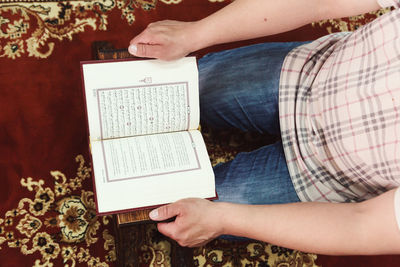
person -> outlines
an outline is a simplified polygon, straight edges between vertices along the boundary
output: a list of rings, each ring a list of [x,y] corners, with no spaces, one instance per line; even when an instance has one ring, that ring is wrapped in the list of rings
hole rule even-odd
[[[151,218],[157,222],[177,216],[173,222],[158,222],[158,230],[184,246],[200,246],[219,236],[237,236],[264,241],[285,247],[313,253],[337,255],[358,254],[400,254],[400,9],[395,9],[351,33],[333,33],[311,42],[267,43],[213,53],[199,59],[201,121],[217,128],[238,128],[242,130],[279,135],[280,141],[251,152],[238,154],[233,161],[215,166],[216,187],[220,200],[214,202],[201,199],[185,199],[157,208],[151,212]],[[312,22],[330,18],[346,17],[377,10],[382,7],[399,7],[397,0],[237,0],[202,20],[190,22],[162,21],[149,24],[146,29],[130,41],[129,52],[137,56],[172,60],[185,56],[194,51],[217,44],[265,36],[291,30]]]

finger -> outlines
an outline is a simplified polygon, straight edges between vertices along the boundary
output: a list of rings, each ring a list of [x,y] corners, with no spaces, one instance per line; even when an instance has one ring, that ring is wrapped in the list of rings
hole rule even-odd
[[[137,53],[137,47],[139,43],[144,44],[151,44],[150,39],[145,32],[142,32],[142,33],[133,38],[130,42],[128,48],[129,53],[133,54],[131,55],[136,55]]]
[[[130,42],[129,45],[137,45],[139,43],[150,43],[150,38],[148,36],[147,31],[144,31],[134,37]]]
[[[139,44],[158,44],[159,41],[157,36],[152,31],[146,30],[137,35],[130,41],[129,46],[135,45],[136,46]]]
[[[161,47],[160,45],[154,44],[150,44],[141,43],[137,44],[137,49],[136,56],[142,57],[157,58],[159,57],[159,51]]]
[[[180,212],[179,207],[173,203],[168,205],[162,206],[160,207],[151,211],[149,215],[151,220],[158,221],[163,221],[172,218],[176,216],[181,213]]]
[[[134,44],[129,46],[128,51],[133,55],[139,57],[153,58],[164,59],[166,59],[161,56],[166,53],[162,53],[163,48],[161,45],[153,44],[149,44],[139,43],[135,45]]]
[[[158,231],[162,234],[173,239],[176,239],[176,223],[174,222],[170,222],[168,223],[158,223],[157,226]]]
[[[151,23],[142,31],[133,38],[131,39],[130,44],[145,43],[158,43],[159,41],[159,36],[163,29],[162,25],[165,25],[162,21],[161,22],[157,22]]]
[[[132,55],[136,55],[137,53],[137,46],[135,44],[131,44],[128,48],[128,52]]]
[[[173,25],[177,23],[177,21],[173,20],[163,20],[159,21],[153,22],[149,24],[148,24],[147,28],[150,28],[158,26],[169,25]]]
[[[194,248],[195,244],[196,243],[190,243],[190,239],[188,238],[187,233],[186,231],[182,230],[182,228],[178,226],[177,222],[172,222],[168,223],[158,223],[157,226],[159,232],[168,237],[174,240],[181,246],[188,246],[192,245]]]

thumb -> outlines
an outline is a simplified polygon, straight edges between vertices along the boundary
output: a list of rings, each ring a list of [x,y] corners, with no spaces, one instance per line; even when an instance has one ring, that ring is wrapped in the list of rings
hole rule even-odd
[[[149,213],[150,219],[154,220],[155,221],[163,221],[174,217],[178,215],[179,214],[179,210],[174,203],[173,204],[169,204],[158,208],[153,210]]]
[[[160,45],[152,44],[141,43],[137,43],[135,44],[131,44],[128,48],[129,53],[135,56],[140,57],[154,58],[158,58]]]

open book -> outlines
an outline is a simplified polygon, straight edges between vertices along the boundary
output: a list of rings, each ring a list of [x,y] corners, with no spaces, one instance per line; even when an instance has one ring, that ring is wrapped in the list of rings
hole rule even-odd
[[[197,130],[199,126],[199,107],[198,74],[196,59],[191,56],[171,62],[155,60],[130,60],[81,62],[81,67],[85,97],[91,150],[97,211],[99,215],[124,212],[167,204],[186,197],[216,198],[214,175],[207,151],[201,133]]]

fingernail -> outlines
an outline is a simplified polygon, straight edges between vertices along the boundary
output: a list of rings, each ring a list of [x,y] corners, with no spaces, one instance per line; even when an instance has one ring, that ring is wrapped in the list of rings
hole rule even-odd
[[[158,215],[158,209],[156,209],[152,210],[149,214],[150,218],[154,220],[155,219],[157,219]]]
[[[136,54],[137,50],[137,46],[135,45],[130,45],[128,49],[131,54]]]

